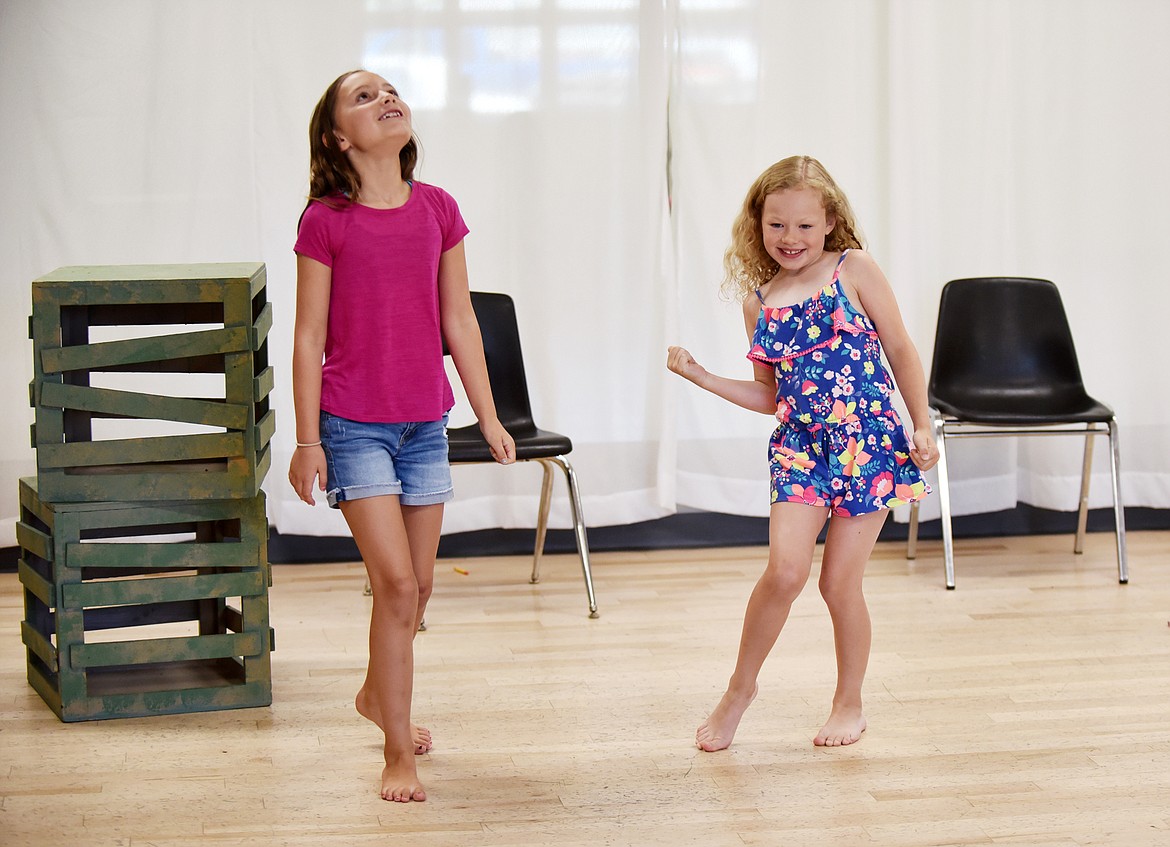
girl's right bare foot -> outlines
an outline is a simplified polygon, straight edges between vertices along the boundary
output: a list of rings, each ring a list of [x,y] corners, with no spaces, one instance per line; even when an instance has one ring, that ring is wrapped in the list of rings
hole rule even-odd
[[[380,722],[380,717],[375,708],[375,704],[363,685],[355,699],[355,708],[361,715],[375,724],[385,731]],[[432,736],[429,729],[416,725],[411,722],[411,733],[415,755],[421,755],[431,751],[433,744]]]
[[[387,763],[382,772],[382,781],[380,793],[382,799],[394,802],[420,802],[426,800],[426,794],[418,778],[414,764],[413,757],[402,762],[396,757],[389,757]]]
[[[696,746],[707,753],[725,749],[731,744],[738,726],[746,710],[754,700],[758,692],[758,683],[748,698],[734,697],[729,690],[724,694],[719,703],[704,722],[700,725],[696,732]]]

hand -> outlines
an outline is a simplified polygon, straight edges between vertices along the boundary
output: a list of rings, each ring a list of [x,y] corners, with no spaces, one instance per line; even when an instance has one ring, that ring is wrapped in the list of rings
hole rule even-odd
[[[697,383],[707,373],[706,369],[697,363],[686,349],[678,346],[670,346],[668,350],[667,366],[669,370],[693,382]]]
[[[930,429],[924,428],[915,431],[912,437],[912,444],[910,452],[911,459],[920,470],[926,471],[933,467],[939,460],[939,455],[936,444]]]
[[[323,448],[319,445],[296,449],[291,460],[288,477],[291,484],[300,499],[310,505],[315,505],[314,492],[314,483],[320,490],[325,491],[327,475],[327,466]]]
[[[510,464],[516,459],[515,443],[513,438],[496,418],[491,419],[493,420],[480,422],[481,433],[487,442],[493,458],[500,464]]]

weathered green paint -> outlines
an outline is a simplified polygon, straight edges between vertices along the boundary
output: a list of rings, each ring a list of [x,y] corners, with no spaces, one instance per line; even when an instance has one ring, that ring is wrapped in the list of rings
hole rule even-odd
[[[266,304],[261,311],[254,324],[252,336],[252,351],[259,351],[264,344],[273,325],[273,312],[271,304]]]
[[[118,390],[67,385],[54,382],[47,382],[41,385],[39,404],[43,405],[95,412],[129,418],[155,419],[243,430],[248,424],[250,406],[224,403],[217,400],[193,399]]]
[[[128,473],[148,471],[152,469],[131,466],[155,462],[160,464],[198,460],[214,460],[247,455],[248,440],[243,431],[230,433],[151,437],[138,439],[120,439],[92,442],[76,442],[54,445],[41,445],[40,463],[42,470],[62,468],[79,468],[101,466],[126,466],[107,473]],[[159,467],[159,472],[182,469]]]
[[[22,641],[31,652],[37,656],[50,668],[55,671],[58,669],[58,653],[46,636],[28,623],[23,620],[21,625]]]
[[[276,427],[276,416],[274,411],[268,411],[257,424],[256,429],[256,451],[262,451],[267,444],[268,445],[275,433]]]
[[[26,592],[31,594],[41,600],[45,605],[50,606],[55,605],[55,595],[53,583],[38,574],[23,558],[18,561],[18,577]]]
[[[31,552],[43,559],[50,560],[54,559],[52,537],[36,528],[22,521],[18,521],[16,528],[18,546]]]
[[[261,371],[255,378],[253,382],[253,397],[254,401],[258,402],[268,397],[274,388],[274,370],[270,365]]]
[[[221,329],[203,330],[194,332],[60,347],[43,347],[40,352],[41,363],[46,375],[68,371],[97,370],[106,367],[215,354],[222,354],[251,349],[251,332],[239,326]]]
[[[26,543],[18,569],[26,600],[22,636],[28,652],[28,682],[63,721],[267,705],[271,700],[271,630],[267,592],[272,576],[267,560],[267,522],[262,492],[248,499],[184,500],[136,503],[132,501],[63,503],[44,500],[35,479],[20,480],[21,517],[17,538]],[[180,621],[193,621],[199,634],[176,638],[143,638],[86,644],[86,632],[115,628],[131,634],[135,628]],[[149,535],[193,532],[196,541],[150,542]],[[208,662],[225,671],[221,685],[206,684]],[[240,609],[229,607],[225,600],[238,596]],[[154,671],[165,664],[169,669],[165,676]]]
[[[121,568],[130,567],[148,569],[238,568],[255,566],[258,562],[259,546],[254,540],[247,539],[238,543],[232,542],[209,543],[191,542],[155,543],[125,543],[75,542],[67,544],[66,549],[70,568]]]
[[[261,633],[251,633],[208,635],[200,636],[70,645],[69,664],[72,669],[79,670],[105,666],[170,662],[235,657],[258,656],[265,648],[265,638]]]

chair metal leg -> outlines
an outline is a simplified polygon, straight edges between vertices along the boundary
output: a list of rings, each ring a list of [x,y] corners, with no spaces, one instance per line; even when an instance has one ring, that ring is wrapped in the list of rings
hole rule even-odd
[[[944,545],[944,559],[946,586],[947,590],[953,590],[955,586],[953,541],[949,489],[949,480],[947,470],[946,452],[945,423],[940,417],[934,420],[935,439],[939,452],[937,467],[941,513],[941,522]]]
[[[1118,430],[1116,420],[1109,420],[1110,459],[1115,518],[1115,528],[1117,548],[1119,583],[1128,584],[1128,568],[1125,535],[1124,511],[1120,488],[1120,459]]]
[[[537,584],[540,578],[539,568],[546,538],[548,517],[550,509],[553,477],[552,462],[544,459],[539,459],[543,474],[536,532],[534,556],[530,584]]]
[[[570,462],[563,456],[557,456],[550,460],[561,466],[568,484],[576,541],[581,562],[588,600],[590,618],[599,618],[592,580],[587,536],[575,473]]]
[[[911,560],[916,559],[916,550],[918,535],[919,511],[919,504],[917,500],[910,504],[911,508],[909,520],[906,559]]]
[[[1083,553],[1087,522],[1090,482],[1093,453],[1093,446],[1095,439],[1096,431],[1090,427],[1085,437],[1085,442],[1081,485],[1078,512],[1078,520],[1074,546],[1074,553],[1079,554]]]

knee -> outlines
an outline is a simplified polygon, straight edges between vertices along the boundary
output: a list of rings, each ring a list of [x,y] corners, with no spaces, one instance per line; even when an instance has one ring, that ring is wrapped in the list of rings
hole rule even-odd
[[[417,604],[420,609],[425,607],[431,597],[433,590],[433,578],[417,581]]]
[[[801,593],[807,581],[809,573],[809,566],[802,563],[798,564],[790,562],[770,560],[761,581],[764,588],[779,600],[790,603]]]
[[[402,575],[370,572],[370,580],[374,601],[378,606],[382,614],[387,614],[396,620],[400,619],[404,622],[412,622],[417,612],[420,593],[420,587],[412,573]]]
[[[819,591],[827,606],[831,609],[846,606],[863,598],[861,582],[856,579],[839,576],[823,570],[818,582]]]

